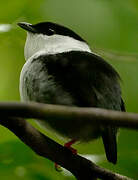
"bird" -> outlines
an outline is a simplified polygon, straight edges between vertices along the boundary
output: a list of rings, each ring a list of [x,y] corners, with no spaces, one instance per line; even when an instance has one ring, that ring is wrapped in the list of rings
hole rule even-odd
[[[41,22],[36,24],[32,24],[25,22],[19,22],[18,25],[28,32],[24,49],[25,63],[21,71],[20,78],[20,93],[21,101],[28,102],[35,102],[68,106],[77,107],[93,107],[121,111],[125,111],[125,105],[122,96],[120,82],[120,76],[114,67],[97,54],[92,51],[88,43],[79,35],[74,31],[67,27],[53,22]],[[89,125],[84,123],[83,128],[79,123],[75,125],[75,120],[74,121],[67,122],[63,120],[60,124],[57,119],[50,120],[46,119],[44,122],[37,120],[44,128],[49,128],[61,136],[71,140],[64,145],[71,149],[71,145],[77,141],[84,143],[91,141],[97,138],[102,137],[105,153],[108,161],[114,164],[117,164],[117,136],[118,128],[111,125]]]

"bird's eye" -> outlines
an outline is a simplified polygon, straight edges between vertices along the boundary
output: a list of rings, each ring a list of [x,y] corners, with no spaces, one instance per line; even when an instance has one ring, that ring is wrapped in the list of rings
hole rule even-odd
[[[54,30],[49,28],[46,33],[49,37],[50,36],[56,33],[55,32]]]

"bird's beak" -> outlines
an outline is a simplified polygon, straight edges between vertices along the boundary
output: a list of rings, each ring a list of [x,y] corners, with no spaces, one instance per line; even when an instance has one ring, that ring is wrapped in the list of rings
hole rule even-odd
[[[26,30],[29,32],[36,33],[36,31],[32,24],[24,22],[20,22],[18,23],[17,24],[17,25]]]

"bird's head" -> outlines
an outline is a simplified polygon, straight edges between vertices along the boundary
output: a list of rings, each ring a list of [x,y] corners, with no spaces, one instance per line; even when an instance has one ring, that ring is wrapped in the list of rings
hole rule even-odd
[[[30,57],[37,52],[41,51],[45,51],[45,53],[49,54],[53,54],[65,52],[73,50],[89,51],[90,53],[90,49],[88,45],[85,40],[84,40],[76,33],[70,29],[61,25],[55,23],[49,22],[43,22],[36,24],[30,24],[25,22],[21,22],[17,24],[22,28],[25,29],[28,33],[27,39],[25,47],[25,56],[26,60]]]

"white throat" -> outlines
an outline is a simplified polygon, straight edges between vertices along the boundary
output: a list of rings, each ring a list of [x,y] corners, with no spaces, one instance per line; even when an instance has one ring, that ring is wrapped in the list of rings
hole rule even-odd
[[[84,51],[91,52],[90,48],[89,47],[85,42],[77,40],[71,37],[67,36],[59,35],[55,35],[49,36],[41,34],[33,34],[29,32],[28,34],[27,32],[27,36],[24,53],[25,55],[25,59],[28,60],[29,58],[37,53],[37,55],[40,51],[46,54],[55,54],[64,52],[75,51]]]

